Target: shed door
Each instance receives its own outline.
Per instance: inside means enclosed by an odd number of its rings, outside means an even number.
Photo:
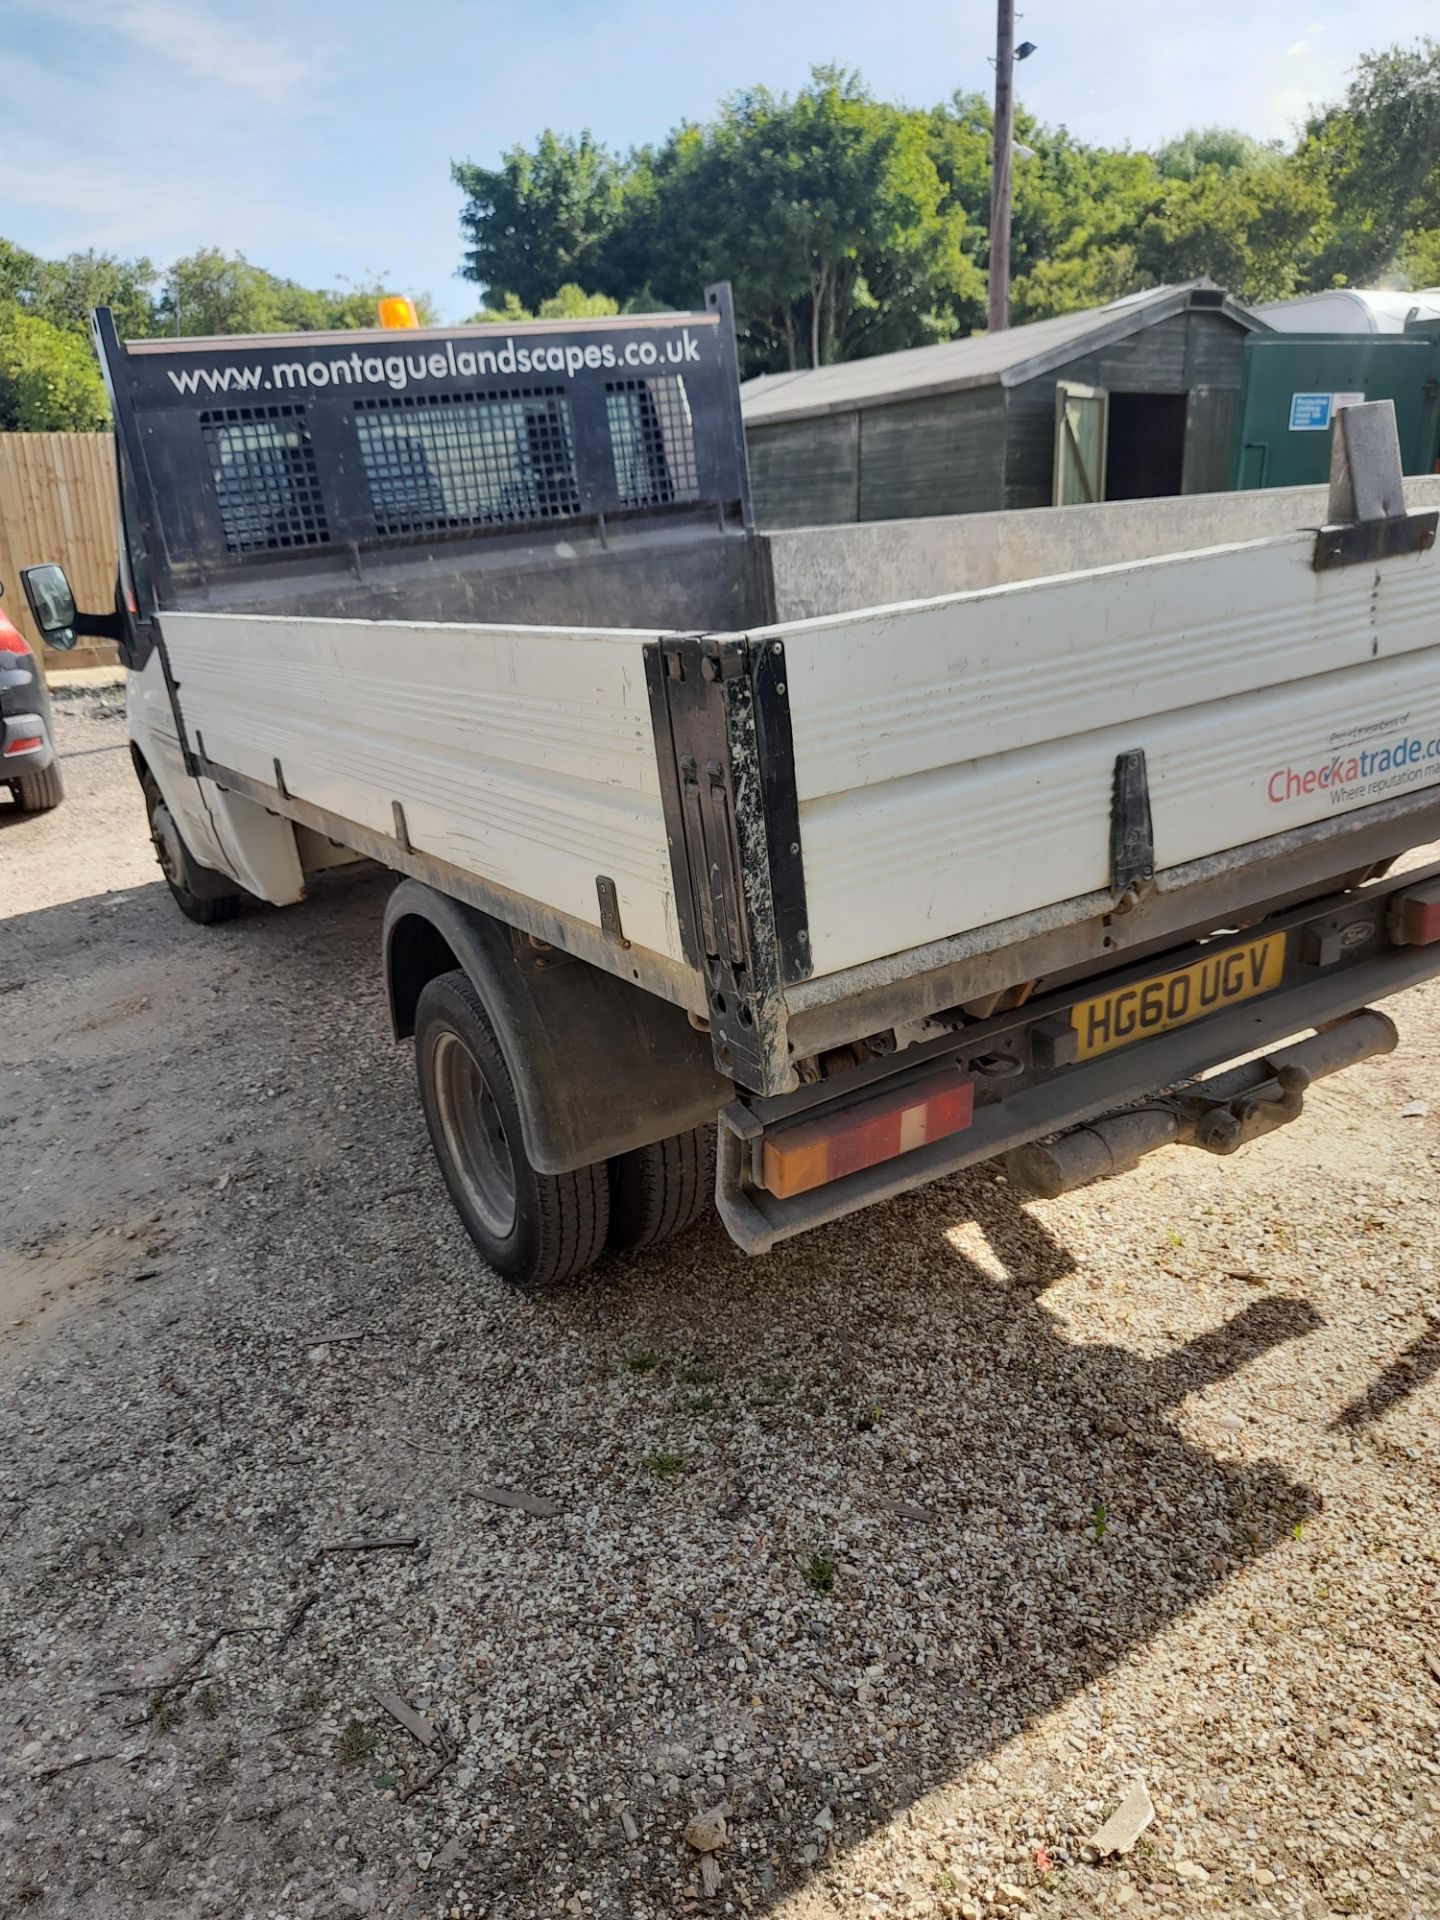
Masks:
[[[1055,506],[1103,501],[1108,422],[1109,394],[1103,389],[1061,382],[1056,385],[1056,423],[1054,474],[1052,499]]]

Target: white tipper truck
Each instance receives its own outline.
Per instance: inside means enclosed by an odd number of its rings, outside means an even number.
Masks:
[[[717,287],[699,313],[402,333],[120,342],[104,310],[94,324],[116,424],[122,559],[115,611],[78,612],[59,567],[29,569],[25,587],[52,645],[83,632],[113,634],[127,663],[132,751],[163,873],[182,911],[203,924],[301,901],[315,871],[361,857],[400,875],[384,920],[383,969],[395,1035],[414,1040],[421,1100],[446,1186],[483,1257],[518,1284],[555,1283],[612,1249],[655,1245],[714,1202],[733,1238],[750,1252],[952,1171],[1001,1156],[1022,1190],[1055,1194],[1175,1142],[1223,1154],[1300,1113],[1308,1083],[1395,1044],[1395,1026],[1373,1003],[1440,972],[1440,868],[1396,861],[1440,839],[1440,479],[1403,481],[1385,406],[1339,414],[1332,487],[762,534],[751,523],[728,293]]]

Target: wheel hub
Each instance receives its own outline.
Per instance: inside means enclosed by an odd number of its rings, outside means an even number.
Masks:
[[[162,873],[169,884],[176,887],[183,885],[183,859],[178,830],[163,800],[157,799],[151,811],[150,824],[152,841]]]
[[[432,1064],[437,1111],[447,1157],[485,1228],[502,1240],[515,1225],[517,1209],[515,1167],[500,1111],[481,1068],[458,1034],[444,1029],[435,1037]]]

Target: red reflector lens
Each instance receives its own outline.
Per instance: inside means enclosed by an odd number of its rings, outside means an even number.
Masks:
[[[779,1129],[764,1140],[762,1150],[762,1183],[777,1198],[787,1198],[849,1175],[966,1128],[973,1118],[973,1084],[952,1067],[844,1110]]]
[[[27,642],[5,615],[0,612],[0,653],[10,653],[15,654],[28,653],[30,649]]]
[[[43,736],[32,736],[18,737],[7,742],[4,748],[4,755],[9,755],[36,750],[44,745]]]
[[[1397,944],[1424,945],[1440,940],[1440,881],[1434,881],[1400,895],[1395,901],[1391,910],[1391,936]]]

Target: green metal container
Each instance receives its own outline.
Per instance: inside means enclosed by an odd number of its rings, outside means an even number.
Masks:
[[[1440,459],[1440,326],[1433,322],[1393,335],[1255,333],[1246,338],[1232,483],[1236,490],[1323,484],[1329,475],[1331,427],[1336,412],[1343,404],[1389,398],[1394,401],[1404,472],[1429,473]]]

